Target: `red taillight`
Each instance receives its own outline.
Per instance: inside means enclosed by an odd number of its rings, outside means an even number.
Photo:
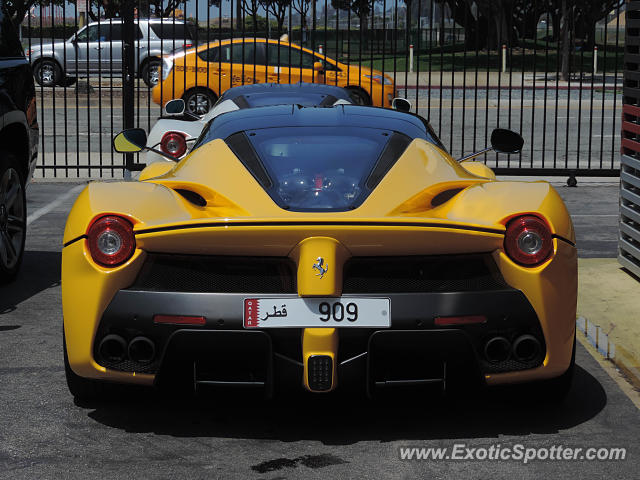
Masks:
[[[439,317],[435,318],[434,322],[436,326],[468,325],[475,324],[481,324],[486,323],[487,319],[485,316],[479,315],[470,315],[466,316]]]
[[[507,254],[511,259],[520,264],[527,266],[535,266],[540,264],[549,258],[553,250],[553,244],[551,231],[546,222],[536,216],[526,215],[512,220],[508,223],[505,236],[504,247]]]
[[[133,254],[135,250],[135,238],[132,224],[127,220],[121,217],[111,215],[100,218],[93,222],[87,233],[87,240],[88,248],[92,258],[97,264],[108,267],[114,267],[127,261]]]
[[[185,153],[187,149],[187,145],[185,136],[181,133],[177,132],[168,132],[163,135],[160,145],[162,151],[177,158],[181,157]]]
[[[206,321],[205,317],[173,315],[155,315],[153,318],[153,322],[157,324],[169,324],[192,325],[205,325]]]

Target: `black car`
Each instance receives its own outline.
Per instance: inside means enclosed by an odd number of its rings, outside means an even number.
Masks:
[[[0,283],[10,280],[17,274],[23,255],[26,233],[26,208],[25,187],[33,172],[37,158],[37,150],[39,130],[37,120],[33,74],[20,42],[14,25],[5,7],[4,1],[0,0]]]

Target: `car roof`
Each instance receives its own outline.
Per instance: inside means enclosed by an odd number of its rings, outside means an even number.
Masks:
[[[235,100],[244,97],[239,102],[246,103],[245,107],[261,106],[266,98],[271,97],[298,98],[302,104],[309,105],[320,104],[315,100],[322,96],[330,96],[335,98],[331,104],[340,99],[352,102],[348,92],[345,88],[330,85],[306,83],[301,82],[292,84],[264,83],[262,84],[253,84],[235,87],[226,91],[220,98],[220,101],[229,100]],[[272,105],[277,103],[277,101],[269,101],[268,103]],[[287,101],[282,103],[290,104],[295,102]],[[308,103],[304,101],[306,99],[313,103]]]
[[[412,138],[422,138],[441,146],[439,141],[425,120],[420,116],[388,109],[353,105],[339,105],[329,108],[308,107],[297,105],[276,105],[233,111],[217,117],[210,122],[208,130],[198,143],[202,144],[218,138],[225,139],[231,135],[242,131],[284,127],[353,127],[376,128],[396,131]]]

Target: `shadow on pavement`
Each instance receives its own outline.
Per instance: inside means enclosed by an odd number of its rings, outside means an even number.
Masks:
[[[10,283],[0,286],[0,315],[11,312],[16,309],[17,305],[44,290],[60,284],[61,272],[61,252],[37,251],[25,251],[21,268],[16,279]]]
[[[376,441],[448,439],[555,433],[587,421],[599,413],[607,403],[606,393],[598,380],[582,368],[577,367],[573,387],[565,403],[558,406],[525,404],[517,397],[504,395],[504,391],[474,392],[451,401],[435,393],[432,397],[400,395],[389,401],[368,402],[361,397],[332,397],[321,395],[289,398],[267,402],[258,395],[220,402],[215,396],[202,396],[196,399],[187,395],[168,398],[149,390],[136,393],[127,401],[96,404],[83,406],[92,409],[87,415],[100,424],[130,432],[147,432],[178,437],[204,437],[208,436],[239,439],[275,439],[287,442],[303,440],[315,440],[327,445],[347,445],[362,441]]]

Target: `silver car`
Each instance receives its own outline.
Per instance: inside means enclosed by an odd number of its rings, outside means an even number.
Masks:
[[[33,67],[35,79],[41,86],[68,85],[73,83],[77,76],[86,76],[90,74],[96,74],[107,77],[121,75],[123,66],[123,22],[117,18],[88,24],[65,41],[53,42],[33,42],[27,54]],[[136,73],[151,88],[159,81],[158,69],[161,64],[161,57],[177,49],[191,46],[194,42],[195,26],[180,20],[166,19],[137,19],[136,24]]]

